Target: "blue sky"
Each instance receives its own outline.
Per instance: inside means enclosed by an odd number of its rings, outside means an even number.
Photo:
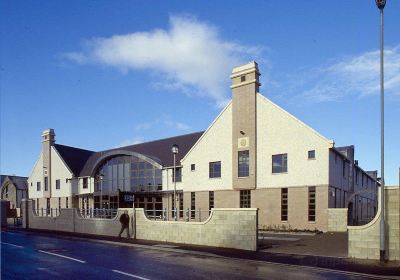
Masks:
[[[232,67],[253,60],[258,61],[262,77],[261,93],[340,146],[353,144],[356,148],[356,158],[365,170],[380,170],[379,69],[379,12],[373,0],[333,1],[287,1],[18,1],[0,1],[1,61],[1,174],[29,175],[41,149],[41,132],[48,127],[55,128],[57,143],[93,150],[99,150],[182,134],[206,129],[230,97],[229,76]],[[388,1],[385,12],[386,80],[386,161],[385,176],[387,184],[397,184],[400,161],[400,33],[400,1]]]

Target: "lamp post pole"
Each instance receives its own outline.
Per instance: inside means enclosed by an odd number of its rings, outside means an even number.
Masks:
[[[380,232],[380,261],[382,264],[385,260],[385,191],[384,168],[384,13],[383,11],[387,0],[375,0],[377,6],[380,11],[380,110],[381,132],[381,193],[381,209]]]
[[[173,173],[174,189],[173,198],[173,202],[174,210],[173,208],[174,214],[174,218],[175,222],[177,219],[176,202],[177,202],[176,195],[176,154],[178,154],[179,150],[179,146],[175,144],[172,147],[173,159],[174,163],[173,164]]]

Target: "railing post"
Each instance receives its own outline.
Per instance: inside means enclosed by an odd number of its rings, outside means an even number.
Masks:
[[[168,209],[164,208],[162,213],[163,217],[163,220],[166,221],[167,219],[167,210]]]

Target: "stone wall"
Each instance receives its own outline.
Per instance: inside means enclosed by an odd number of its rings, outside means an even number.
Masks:
[[[120,225],[119,218],[123,211],[127,210],[131,218],[130,228],[131,236],[138,239],[210,246],[232,248],[247,250],[257,250],[257,209],[250,208],[244,209],[231,208],[221,209],[214,209],[208,219],[203,222],[155,221],[148,220],[142,208],[135,209],[135,216],[132,209],[119,209],[117,216],[112,219],[91,219],[81,217],[74,208],[66,209],[61,209],[59,215],[55,217],[45,217],[37,216],[33,210],[32,200],[22,200],[23,223],[23,227],[26,228],[79,233],[112,236],[117,236],[120,229]]]
[[[257,209],[251,208],[235,208],[213,209],[209,218],[205,222],[152,221],[148,220],[144,213],[143,209],[136,209],[136,238],[140,239],[169,242],[220,247],[232,248],[257,251]]]
[[[328,227],[328,232],[346,232],[347,230],[347,221],[348,209],[346,208],[329,208],[327,209]]]
[[[372,259],[379,260],[380,256],[380,230],[381,208],[378,204],[378,212],[374,219],[368,224],[361,226],[348,226],[349,240],[348,253],[349,257],[364,259]],[[400,261],[400,191],[399,187],[392,187],[390,188],[385,188],[385,192],[386,234],[385,238],[386,244],[386,256],[389,261]],[[378,199],[379,203],[380,205],[380,199]]]

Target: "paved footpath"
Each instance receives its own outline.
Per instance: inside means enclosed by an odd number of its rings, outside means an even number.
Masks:
[[[173,245],[162,244],[142,245],[103,240],[94,240],[33,232],[14,231],[1,233],[1,279],[143,279],[283,279],[400,279],[396,277],[387,277],[345,272],[329,269],[313,268],[304,266],[272,263],[263,261],[247,260],[223,256],[209,252],[202,252],[179,248]]]

